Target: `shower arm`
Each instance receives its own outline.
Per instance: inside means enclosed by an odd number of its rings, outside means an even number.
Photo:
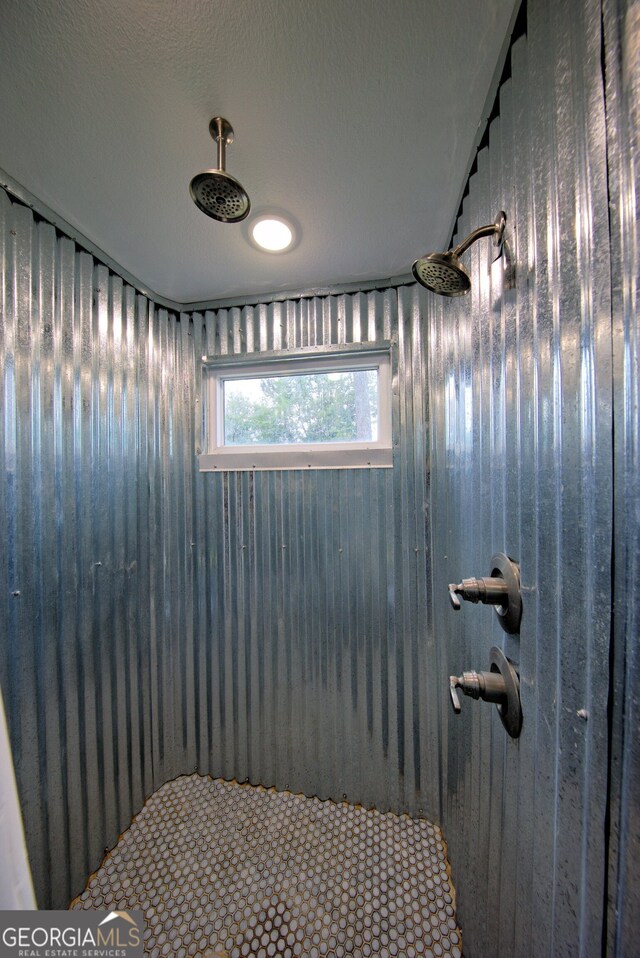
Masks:
[[[225,172],[226,155],[226,145],[233,143],[233,130],[228,121],[220,117],[216,117],[211,120],[209,127],[210,134],[217,145],[217,170],[221,172]]]
[[[226,153],[226,142],[223,136],[219,136],[216,138],[217,144],[217,166],[218,170],[225,171]]]
[[[503,240],[504,231],[506,224],[506,214],[500,210],[493,224],[477,228],[457,246],[451,252],[458,257],[462,256],[471,245],[481,238],[487,236],[494,236],[494,246],[500,247]]]

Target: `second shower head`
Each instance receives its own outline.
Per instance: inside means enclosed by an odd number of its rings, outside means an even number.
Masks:
[[[233,129],[228,121],[221,117],[214,117],[211,121],[209,127],[210,134],[217,144],[217,169],[207,170],[195,176],[190,182],[190,194],[196,205],[203,213],[221,222],[239,222],[245,219],[250,212],[251,206],[248,195],[239,182],[225,170],[225,158],[226,146],[233,142]]]
[[[460,261],[460,257],[474,242],[485,236],[493,236],[495,247],[502,247],[507,214],[501,210],[496,217],[494,223],[474,230],[464,241],[454,248],[444,253],[429,253],[415,261],[412,268],[413,275],[418,282],[431,291],[440,295],[451,297],[467,294],[471,287],[471,282],[468,272]]]
[[[445,253],[435,253],[427,254],[415,262],[412,269],[415,278],[424,286],[433,292],[448,296],[457,296],[462,295],[469,291],[471,285],[470,276],[454,251],[449,251]]]

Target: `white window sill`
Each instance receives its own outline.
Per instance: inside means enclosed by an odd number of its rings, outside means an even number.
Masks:
[[[336,469],[381,468],[391,468],[393,455],[391,448],[355,448],[347,449],[343,446],[339,449],[324,449],[316,447],[270,450],[235,450],[227,449],[214,453],[204,453],[199,456],[199,471],[228,471]]]

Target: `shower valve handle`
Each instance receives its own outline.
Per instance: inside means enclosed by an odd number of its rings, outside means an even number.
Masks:
[[[507,696],[505,681],[501,674],[496,672],[477,672],[473,670],[465,672],[460,676],[450,676],[450,693],[453,707],[456,714],[461,711],[460,701],[457,691],[458,687],[465,696],[490,702],[499,703],[505,701]]]
[[[459,595],[463,600],[475,603],[480,602],[484,604],[503,605],[509,590],[508,586],[503,578],[485,577],[464,579],[458,584],[453,583],[448,586],[450,599],[452,606],[456,611],[460,610],[461,606]]]
[[[477,672],[473,670],[464,672],[459,676],[452,675],[449,679],[449,689],[452,707],[456,715],[461,713],[461,702],[458,690],[464,695],[496,704],[501,721],[510,736],[516,739],[520,734],[522,723],[520,696],[519,676],[514,666],[499,648],[492,647],[490,671]]]
[[[501,626],[507,633],[514,634],[519,632],[522,613],[522,601],[520,591],[520,579],[519,566],[504,553],[498,553],[491,557],[491,576],[464,579],[459,583],[449,583],[448,588],[450,601],[454,610],[459,611],[461,607],[461,599],[473,603],[480,603],[494,606]]]
[[[456,714],[460,714],[461,708],[460,700],[457,691],[457,686],[458,680],[456,676],[450,676],[450,685],[449,690],[453,709]]]

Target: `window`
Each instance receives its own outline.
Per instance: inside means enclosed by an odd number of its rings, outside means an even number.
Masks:
[[[333,348],[322,352],[312,349],[293,352],[204,359],[205,450],[200,457],[200,470],[226,470],[390,467],[392,463],[391,434],[391,390],[390,349],[388,344]]]

